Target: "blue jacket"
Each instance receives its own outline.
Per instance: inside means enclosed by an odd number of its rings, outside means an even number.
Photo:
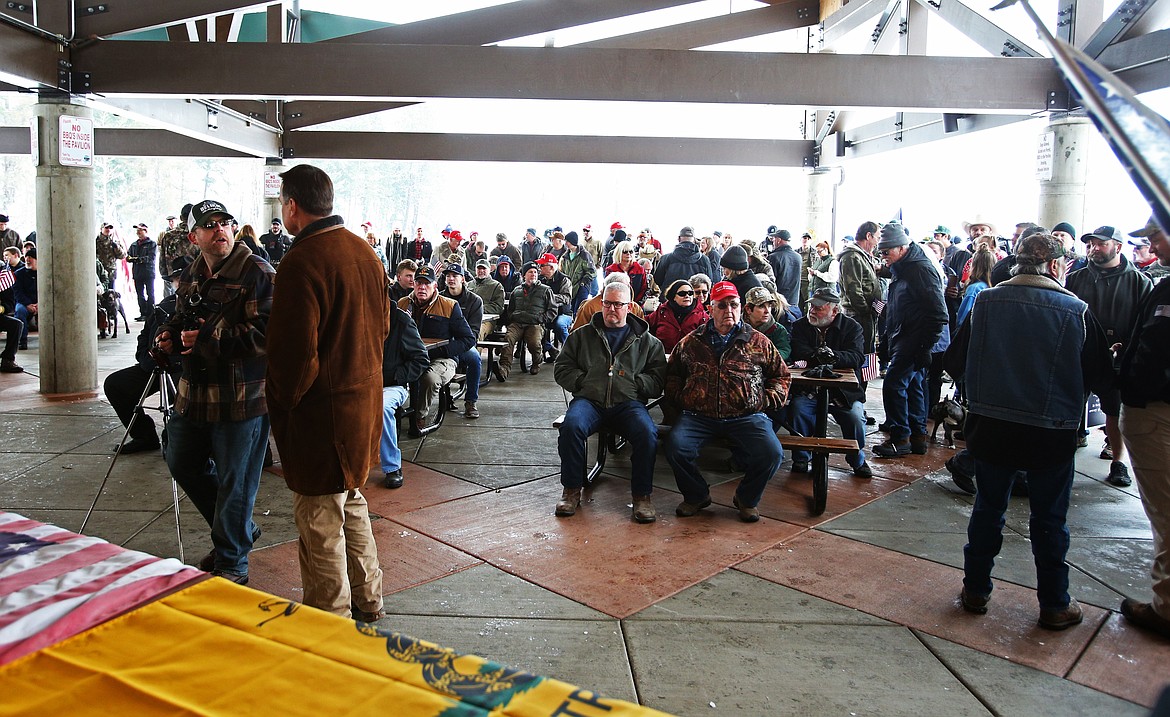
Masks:
[[[672,252],[662,257],[653,273],[655,283],[664,291],[675,281],[681,279],[685,280],[696,274],[702,273],[715,281],[715,274],[708,257],[701,253],[698,244],[691,242],[680,242]]]
[[[1098,388],[1111,371],[1103,332],[1088,310],[1088,305],[1047,276],[1021,275],[978,294],[969,316],[970,328],[965,375],[970,412],[980,415],[1024,425],[1052,429],[1078,429],[1088,389]]]
[[[799,291],[803,268],[802,261],[800,255],[788,245],[784,245],[768,254],[767,261],[774,271],[777,292],[783,295],[791,306],[800,306]]]
[[[945,303],[941,278],[935,266],[926,256],[920,245],[911,242],[904,257],[890,266],[893,279],[889,288],[888,301],[885,311],[885,324],[891,353],[925,353],[942,350],[937,347],[949,322],[949,316]]]

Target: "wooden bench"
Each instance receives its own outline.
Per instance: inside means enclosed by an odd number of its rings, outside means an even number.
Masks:
[[[782,447],[791,450],[806,450],[813,453],[812,470],[813,482],[812,515],[822,515],[826,507],[828,486],[827,465],[828,454],[836,453],[845,454],[859,452],[859,446],[854,439],[808,437],[791,435],[779,437]]]

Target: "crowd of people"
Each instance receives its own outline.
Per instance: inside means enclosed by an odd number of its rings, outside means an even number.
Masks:
[[[930,410],[952,383],[951,400],[966,406],[965,448],[948,462],[958,486],[975,494],[960,602],[969,612],[986,613],[1008,495],[1025,489],[1031,502],[1041,626],[1060,630],[1081,621],[1081,611],[1068,592],[1066,519],[1076,450],[1087,442],[1086,399],[1094,393],[1104,415],[1109,484],[1129,486],[1128,453],[1155,536],[1154,601],[1125,600],[1123,614],[1142,628],[1170,635],[1168,405],[1170,398],[1169,302],[1170,243],[1155,221],[1126,235],[1107,225],[1081,236],[1065,221],[1049,229],[1024,221],[1009,239],[978,217],[954,235],[943,225],[918,242],[901,222],[864,222],[836,247],[827,239],[770,225],[758,242],[683,226],[666,249],[648,228],[634,234],[615,221],[604,238],[591,230],[527,229],[518,245],[499,232],[493,244],[448,225],[435,245],[421,228],[380,239],[369,222],[354,234],[332,210],[332,182],[320,169],[301,164],[282,175],[281,214],[260,237],[214,199],[184,206],[155,242],[146,224],[135,225],[136,241],[124,246],[105,222],[96,239],[99,291],[114,291],[119,260],[128,263],[143,323],[137,365],[111,375],[105,386],[124,423],[134,418],[134,401],[161,365],[179,379],[165,450],[168,466],[210,526],[213,548],[200,567],[241,583],[247,582],[248,554],[259,532],[250,516],[270,434],[276,439],[294,502],[306,603],[369,621],[381,616],[380,572],[362,488],[376,454],[388,489],[403,486],[397,415],[415,390],[414,420],[421,429],[438,420],[441,390],[460,373],[465,383],[463,417],[476,420],[482,371],[506,383],[518,355],[533,376],[551,362],[556,382],[573,396],[558,432],[562,491],[554,513],[569,518],[582,507],[586,439],[601,428],[620,434],[631,446],[632,519],[655,522],[652,476],[660,441],[683,498],[673,512],[684,519],[711,507],[709,487],[698,468],[698,453],[713,438],[732,443],[735,468],[743,473],[732,502],[741,521],[756,522],[760,497],[783,463],[785,436],[812,436],[816,401],[811,389],[796,387],[791,371],[823,366],[855,375],[857,385],[831,389],[828,411],[857,448],[844,456],[855,477],[873,476],[866,454],[883,459],[928,453]],[[6,235],[5,266],[0,270],[6,343],[2,370],[17,372],[14,356],[36,311],[36,247]],[[866,392],[880,375],[886,440],[867,448]],[[158,449],[153,425],[139,427],[122,452]],[[810,452],[792,450],[791,472],[810,472]],[[486,369],[480,343],[502,345],[498,360]],[[158,269],[166,270],[163,301],[155,305],[154,286]],[[653,404],[662,407],[662,424],[650,417]],[[324,435],[334,450],[317,450]]]

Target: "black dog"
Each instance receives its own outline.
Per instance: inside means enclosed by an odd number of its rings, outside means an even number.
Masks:
[[[121,294],[113,290],[106,290],[99,296],[98,303],[99,321],[99,338],[105,338],[108,326],[111,338],[118,338],[118,316],[120,315],[126,327],[126,334],[130,332],[127,316],[120,300]],[[102,319],[103,313],[105,318],[104,323]]]
[[[940,425],[945,428],[946,447],[953,449],[956,447],[954,442],[953,433],[962,430],[966,415],[966,410],[963,405],[951,398],[944,398],[930,410],[930,416],[934,421],[934,428],[931,434],[931,443],[935,442]]]

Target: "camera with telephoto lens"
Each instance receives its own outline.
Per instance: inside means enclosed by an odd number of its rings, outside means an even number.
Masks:
[[[207,303],[196,289],[184,296],[185,300],[180,302],[174,316],[167,318],[177,321],[179,332],[199,330],[201,325],[200,320],[208,317],[211,313]],[[150,355],[159,367],[166,369],[171,368],[171,356],[162,350],[156,341],[150,349]],[[172,335],[172,345],[178,342],[180,351],[182,350],[180,337]]]

